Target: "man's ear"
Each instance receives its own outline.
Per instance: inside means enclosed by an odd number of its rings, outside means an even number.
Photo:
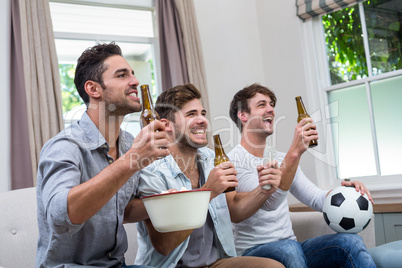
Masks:
[[[238,111],[237,115],[239,119],[243,122],[247,122],[248,120],[248,114],[246,112],[242,111]]]
[[[172,131],[173,127],[173,122],[164,118],[160,119],[160,120],[165,126],[165,131]]]
[[[90,98],[94,98],[97,99],[101,97],[102,95],[102,88],[101,88],[99,83],[89,80],[85,83],[84,87],[86,92]]]

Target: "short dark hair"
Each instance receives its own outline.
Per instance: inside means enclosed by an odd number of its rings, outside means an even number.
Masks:
[[[160,94],[156,102],[155,108],[161,118],[164,118],[174,122],[175,116],[173,115],[185,105],[185,104],[194,99],[200,99],[201,95],[200,91],[192,84],[188,83],[189,84],[180,85],[176,86],[165,91]]]
[[[84,88],[85,83],[89,80],[100,83],[103,88],[105,87],[103,81],[102,76],[106,68],[103,64],[105,60],[111,56],[116,55],[123,56],[120,47],[113,42],[107,44],[99,44],[92,47],[86,49],[79,58],[77,62],[77,66],[75,71],[75,75],[74,82],[78,92],[85,104],[89,104],[89,97]]]
[[[250,113],[250,108],[248,104],[248,100],[254,97],[258,93],[268,96],[271,100],[275,107],[277,99],[273,91],[259,84],[255,83],[249,86],[248,86],[237,92],[234,96],[230,105],[229,113],[231,118],[237,126],[242,133],[242,125],[240,120],[237,115],[239,111],[244,112]]]

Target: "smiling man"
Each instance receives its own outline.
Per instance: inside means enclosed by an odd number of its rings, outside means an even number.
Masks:
[[[156,109],[161,117],[169,138],[171,155],[155,162],[141,171],[138,189],[139,196],[146,196],[160,193],[169,189],[180,189],[184,187],[188,189],[195,189],[199,188],[212,189],[208,215],[205,224],[198,229],[164,233],[157,232],[149,219],[138,223],[139,243],[137,262],[147,265],[159,267],[284,267],[278,262],[268,259],[253,257],[236,257],[233,238],[231,219],[241,220],[253,214],[271,195],[275,191],[275,187],[271,190],[267,191],[258,187],[249,193],[239,195],[235,192],[223,193],[226,188],[237,185],[236,171],[230,162],[224,163],[214,167],[214,155],[213,151],[205,147],[208,143],[206,133],[208,125],[206,117],[206,112],[200,101],[201,95],[197,88],[191,84],[185,84],[169,89],[160,95],[156,103]],[[271,176],[265,180],[263,184],[279,185],[280,177],[280,172],[278,168],[273,168],[269,171]]]
[[[301,243],[296,241],[289,215],[289,207],[287,201],[287,196],[289,192],[306,205],[318,211],[322,211],[323,202],[328,191],[321,190],[317,187],[306,177],[298,166],[301,156],[307,149],[310,141],[319,137],[311,118],[301,120],[295,129],[293,141],[287,154],[279,152],[271,152],[281,165],[282,175],[278,189],[255,214],[241,222],[234,225],[235,239],[237,254],[244,256],[255,256],[271,258],[279,261],[289,268],[316,267],[376,267],[363,242],[361,237],[355,234],[333,234],[309,239]],[[271,164],[263,164],[267,157],[264,153],[267,137],[273,134],[274,128],[276,97],[272,91],[265,87],[258,84],[253,84],[237,92],[233,98],[230,108],[230,116],[241,132],[241,143],[227,155],[234,164],[238,173],[238,186],[235,190],[243,193],[255,188],[266,175],[265,173]],[[357,181],[341,183],[343,185],[353,186],[363,194],[367,193],[371,199],[370,194],[363,184]]]
[[[143,129],[135,140],[131,134],[119,129],[125,114],[141,111],[141,104],[137,94],[138,82],[131,67],[122,56],[120,48],[113,43],[97,45],[84,51],[77,63],[75,78],[75,84],[80,95],[87,106],[87,110],[78,122],[72,124],[45,144],[41,152],[37,181],[37,197],[39,236],[37,251],[36,267],[125,267],[124,254],[128,246],[123,221],[130,222],[142,220],[148,216],[141,201],[133,198],[136,177],[135,173],[158,157],[169,155],[169,150],[165,149],[168,143],[163,123],[156,121]],[[148,159],[144,163],[141,159]],[[154,129],[160,130],[154,133]]]

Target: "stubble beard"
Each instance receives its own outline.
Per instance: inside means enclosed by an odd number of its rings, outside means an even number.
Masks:
[[[142,104],[138,101],[134,101],[134,102],[131,100],[126,98],[117,100],[118,101],[108,101],[108,98],[105,98],[105,107],[107,111],[108,114],[112,116],[124,116],[131,113],[140,112],[142,109]],[[108,92],[109,92],[107,88],[102,87],[106,96],[109,96]],[[127,96],[125,91],[123,96]]]
[[[178,126],[174,125],[175,131],[175,142],[180,149],[181,150],[196,150],[207,145],[207,142],[203,143],[196,143],[192,141],[188,135],[182,132],[181,131],[181,127],[176,127]]]

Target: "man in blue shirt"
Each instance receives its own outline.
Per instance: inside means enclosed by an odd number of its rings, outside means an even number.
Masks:
[[[236,257],[233,239],[231,220],[239,221],[252,215],[271,195],[279,184],[281,174],[277,166],[269,170],[270,174],[263,183],[273,185],[272,190],[265,190],[259,187],[248,193],[238,194],[235,191],[223,194],[224,190],[231,186],[237,186],[236,171],[232,163],[227,162],[214,167],[214,153],[206,147],[207,143],[206,132],[208,125],[206,117],[206,112],[200,101],[201,95],[197,88],[191,84],[186,84],[169,89],[161,94],[156,103],[156,109],[165,125],[165,129],[172,144],[169,148],[171,154],[163,159],[156,161],[140,172],[139,184],[137,189],[139,196],[157,194],[169,189],[180,189],[184,187],[188,189],[204,188],[212,190],[208,213],[205,225],[197,229],[165,233],[157,232],[149,219],[138,223],[139,246],[136,262],[157,267],[284,267],[280,263],[273,260],[255,257]]]
[[[133,198],[135,173],[146,165],[159,157],[169,155],[167,136],[162,123],[157,121],[142,129],[137,138],[119,128],[125,114],[141,111],[141,105],[137,90],[138,82],[131,67],[123,57],[120,48],[113,43],[97,45],[84,51],[77,63],[75,78],[75,84],[80,95],[88,107],[80,121],[71,125],[49,141],[42,148],[38,170],[37,191],[39,237],[37,251],[36,267],[125,267],[124,254],[127,249],[127,236],[122,222],[132,222],[144,219],[147,215],[141,201]],[[140,161],[145,158],[150,161]]]

